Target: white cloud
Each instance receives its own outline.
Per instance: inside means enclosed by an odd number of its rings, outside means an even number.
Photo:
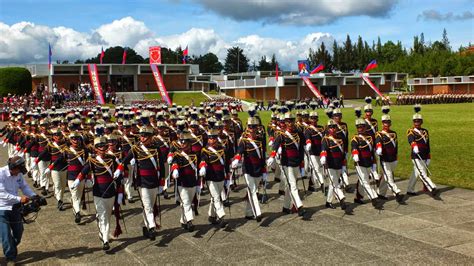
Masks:
[[[268,58],[275,54],[282,67],[289,68],[293,67],[297,59],[306,58],[309,48],[317,48],[324,41],[327,47],[331,47],[334,38],[328,33],[312,33],[299,40],[288,40],[272,38],[266,38],[256,35],[244,36],[231,41],[226,41],[212,29],[192,28],[185,32],[178,34],[166,36],[158,36],[153,32],[142,22],[128,17],[108,23],[88,32],[79,32],[73,29],[61,26],[52,28],[28,22],[20,22],[10,26],[0,22],[0,35],[8,37],[0,39],[0,64],[47,63],[48,57],[48,42],[53,46],[53,60],[67,60],[72,61],[94,57],[99,53],[102,45],[105,49],[109,46],[127,46],[132,48],[144,57],[148,57],[148,46],[159,45],[173,49],[180,46],[184,49],[188,44],[191,55],[198,55],[210,52],[215,53],[223,63],[228,49],[233,46],[240,46],[249,59],[257,62],[264,54]]]
[[[229,17],[237,21],[260,21],[264,23],[269,23],[299,25],[321,25],[328,24],[343,17],[358,16],[383,17],[388,16],[390,12],[399,0],[317,0],[300,0],[296,1],[292,0],[279,0],[275,1],[265,0],[228,0],[224,1],[206,0],[193,0],[203,5],[207,9],[211,10],[220,15],[225,17]]]

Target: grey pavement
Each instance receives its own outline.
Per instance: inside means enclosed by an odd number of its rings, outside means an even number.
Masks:
[[[406,264],[474,264],[474,191],[456,188],[442,187],[441,201],[437,201],[425,194],[407,198],[407,205],[398,205],[392,197],[384,204],[385,210],[375,210],[370,203],[362,205],[350,204],[354,215],[345,215],[340,208],[333,210],[324,208],[325,201],[320,191],[304,196],[304,204],[308,209],[307,219],[303,220],[295,214],[285,215],[281,214],[282,200],[277,194],[278,184],[270,182],[269,203],[262,205],[263,219],[261,223],[244,220],[245,190],[240,178],[240,191],[231,193],[232,204],[231,213],[226,209],[229,226],[225,229],[219,229],[208,224],[207,215],[209,204],[209,195],[203,196],[199,215],[195,219],[196,231],[190,233],[181,228],[179,222],[180,208],[175,206],[174,199],[165,200],[161,197],[162,211],[162,226],[155,241],[150,241],[142,236],[142,219],[140,202],[125,205],[123,209],[126,225],[126,231],[122,223],[123,234],[111,242],[111,250],[107,254],[102,251],[94,215],[95,211],[93,203],[88,204],[89,209],[83,212],[85,217],[80,225],[75,225],[73,214],[69,203],[66,211],[58,212],[54,198],[48,198],[48,206],[42,208],[35,222],[26,224],[22,242],[19,246],[18,263],[58,265],[85,264],[190,264],[208,265],[213,264],[347,264],[379,265]],[[5,165],[6,159],[5,148],[1,148],[0,159]],[[407,181],[399,181],[398,186],[405,192]],[[115,227],[115,218],[112,216],[111,234]],[[354,194],[347,194],[347,201],[352,202]],[[299,180],[300,196],[304,194]],[[356,179],[353,173],[351,179],[353,185]],[[66,193],[66,202],[69,202],[69,193]],[[2,256],[0,263],[6,262]]]

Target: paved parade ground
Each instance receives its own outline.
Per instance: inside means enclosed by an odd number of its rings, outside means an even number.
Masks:
[[[279,185],[271,181],[269,192],[270,202],[262,206],[263,218],[261,223],[244,219],[244,191],[241,178],[239,192],[231,192],[232,201],[231,212],[226,208],[229,225],[226,229],[219,229],[208,224],[207,217],[209,195],[203,196],[199,216],[195,218],[196,231],[189,233],[180,227],[179,219],[180,209],[174,203],[174,198],[167,200],[161,199],[162,211],[162,226],[155,241],[150,241],[142,236],[142,219],[140,202],[125,205],[124,210],[126,229],[122,226],[123,234],[111,242],[111,250],[107,253],[103,252],[94,215],[94,204],[90,203],[82,224],[75,225],[71,206],[68,202],[66,211],[58,212],[55,199],[48,197],[48,205],[42,208],[36,221],[26,225],[22,242],[19,246],[18,264],[96,264],[101,263],[126,265],[137,264],[215,264],[365,264],[472,264],[474,260],[474,191],[440,186],[442,201],[437,201],[425,194],[407,198],[407,205],[398,205],[393,198],[386,202],[383,211],[375,210],[370,204],[360,205],[350,204],[354,215],[347,215],[339,208],[335,210],[325,209],[322,193],[318,191],[304,196],[304,204],[309,210],[304,220],[294,214],[284,216],[281,212],[282,202],[277,193]],[[0,160],[6,162],[6,150],[2,147]],[[399,186],[405,193],[407,181],[399,181]],[[355,184],[355,175],[351,174],[351,183]],[[353,194],[346,197],[352,203]],[[299,181],[300,192],[303,196],[302,185]],[[111,233],[116,223],[112,222]],[[6,263],[3,257],[0,262]],[[273,180],[272,174],[268,180]]]

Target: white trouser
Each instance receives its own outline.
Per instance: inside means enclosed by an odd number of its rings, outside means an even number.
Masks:
[[[336,195],[337,200],[341,200],[345,198],[344,194],[340,187],[339,179],[341,175],[341,169],[335,169],[329,168],[328,170],[330,181],[329,179],[329,184],[327,198],[326,202],[332,203],[333,200]]]
[[[46,168],[49,166],[50,162],[51,161],[39,161],[38,164],[38,172],[41,187],[45,187],[47,191],[49,187],[49,183],[51,172],[46,174],[43,174]]]
[[[107,198],[103,198],[95,196],[94,197],[94,205],[95,203],[97,221],[99,229],[99,236],[105,244],[109,239],[110,223],[110,218],[112,214],[113,207],[115,199],[115,197]]]
[[[304,176],[310,176],[311,170],[310,165],[311,167],[309,153],[307,152],[305,152],[304,155]]]
[[[31,159],[30,153],[25,153],[24,157],[25,159],[25,164],[27,171],[30,171],[31,161],[30,157]]]
[[[221,218],[226,215],[225,214],[224,207],[220,196],[222,192],[224,187],[224,181],[217,182],[213,181],[210,181],[206,183],[208,187],[210,192],[211,200],[209,207],[208,215],[211,217],[216,217]]]
[[[156,226],[154,212],[154,206],[156,202],[158,192],[158,188],[149,189],[147,188],[141,188],[140,186],[139,191],[140,189],[140,194],[143,206],[143,214],[144,222],[145,226],[149,229],[157,227]]]
[[[258,199],[257,196],[258,185],[261,179],[261,177],[253,177],[247,174],[243,174],[247,185],[247,202],[245,212],[245,216],[249,217],[256,216],[260,216],[261,212]]]
[[[298,193],[297,180],[297,179],[300,175],[300,169],[299,167],[295,167],[283,166],[283,170],[286,172],[282,174],[287,176],[283,178],[288,178],[289,186],[288,184],[285,188],[285,194],[283,203],[283,207],[288,209],[291,208],[291,204],[293,203],[297,209],[298,208],[299,208],[303,205]]]
[[[77,187],[73,188],[72,187],[73,182],[74,184],[74,180],[67,180],[68,186],[71,193],[71,198],[73,210],[74,214],[79,213],[80,213],[80,204],[82,195],[84,188],[84,181],[81,181]]]
[[[311,164],[312,172],[311,176],[313,180],[314,185],[315,184],[320,183],[318,184],[324,185],[323,170],[322,164],[320,162],[320,156],[311,155],[310,157],[311,159]]]
[[[40,176],[39,170],[39,166],[34,168],[31,171],[32,176],[33,180],[34,181],[38,183],[39,186],[40,184],[40,179],[39,174]],[[36,157],[30,157],[30,164],[38,158]]]
[[[397,165],[397,161],[391,162],[387,162],[381,161],[381,162],[383,177],[381,180],[379,187],[379,193],[377,194],[384,196],[386,195],[387,189],[389,187],[391,191],[395,194],[397,194],[401,192],[400,190],[395,183],[393,174],[395,169]]]
[[[435,188],[436,188],[436,186],[428,176],[425,166],[426,162],[426,160],[425,159],[424,164],[421,160],[417,159],[413,159],[412,162],[414,166],[414,170],[409,180],[408,185],[407,192],[415,192],[415,185],[417,181],[417,177],[419,177],[430,192]]]
[[[165,179],[164,187],[162,188],[163,190],[163,192],[169,188],[171,184],[169,176],[170,167],[168,163],[165,160],[164,165],[165,173],[164,177],[161,177]]]
[[[282,172],[283,170],[283,165],[282,167],[281,162],[278,158],[277,161],[277,168],[279,172],[280,181],[279,186],[279,191],[285,191],[285,189],[287,182],[285,176]]]
[[[181,216],[180,221],[182,224],[186,224],[188,222],[193,220],[194,219],[192,207],[192,201],[196,192],[196,187],[186,187],[178,186],[178,190],[179,196],[181,200]]]
[[[10,143],[7,144],[8,150],[8,154],[9,158],[13,157],[13,152],[14,154],[15,149],[14,145]]]
[[[127,166],[128,170],[128,175],[125,179],[124,177],[124,189],[128,199],[132,199],[132,190],[133,172],[133,167],[130,165]]]
[[[356,166],[356,169],[358,177],[358,181],[357,192],[361,195],[362,195],[366,194],[368,196],[370,200],[377,198],[377,196],[376,191],[372,188],[370,184],[369,177],[371,171],[371,167]]]
[[[59,201],[61,200],[62,202],[64,194],[66,186],[67,176],[67,172],[65,171],[60,171],[52,170],[51,172],[51,176],[53,181],[55,198]]]

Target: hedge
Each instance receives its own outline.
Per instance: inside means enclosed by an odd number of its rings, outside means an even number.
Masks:
[[[7,95],[9,93],[19,95],[27,94],[31,93],[32,89],[32,78],[30,72],[26,68],[16,67],[7,67],[3,68],[0,68],[0,95],[3,96]]]

